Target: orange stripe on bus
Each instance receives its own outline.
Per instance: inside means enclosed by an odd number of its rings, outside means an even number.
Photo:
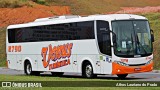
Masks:
[[[150,64],[142,66],[123,66],[118,64],[114,62],[112,64],[112,72],[113,76],[115,74],[128,74],[135,73],[146,72],[154,70],[153,69],[153,60]],[[135,71],[135,69],[136,69],[139,68],[139,70]]]

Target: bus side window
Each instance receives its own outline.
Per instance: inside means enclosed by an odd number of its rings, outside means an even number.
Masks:
[[[9,29],[8,32],[8,39],[9,43],[15,43],[15,29]]]
[[[110,38],[109,23],[106,21],[97,21],[97,36],[99,48],[101,53],[108,55],[112,56],[111,55],[111,43]]]
[[[12,29],[8,30],[8,33],[9,43],[31,42],[48,41],[54,41],[71,40],[80,40],[91,39],[95,39],[94,30],[94,21],[86,21],[82,22],[77,22],[62,24],[64,23],[58,24],[46,25],[40,26],[26,27],[22,28]]]

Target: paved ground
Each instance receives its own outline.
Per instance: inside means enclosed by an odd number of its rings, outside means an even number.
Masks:
[[[125,80],[129,80],[144,81],[160,81],[160,71],[154,70],[153,72],[141,73],[133,74],[129,74]],[[0,74],[15,75],[23,75],[24,73],[24,71],[21,71],[8,69],[4,67],[0,67]],[[96,78],[103,79],[109,79],[113,80],[118,79],[116,75],[100,75]],[[71,78],[69,77],[74,78],[81,77],[81,74],[75,73],[64,73],[64,75],[63,77]],[[44,72],[46,73],[42,73],[41,76],[51,76],[50,72]]]

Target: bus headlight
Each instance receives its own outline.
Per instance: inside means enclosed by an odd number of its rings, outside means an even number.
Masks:
[[[123,66],[129,66],[129,65],[123,62],[117,61],[113,61],[116,63]]]
[[[145,65],[147,65],[151,63],[152,61],[153,60],[149,60]]]

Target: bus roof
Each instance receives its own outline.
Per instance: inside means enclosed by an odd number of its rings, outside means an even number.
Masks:
[[[148,19],[142,16],[130,14],[109,14],[107,15],[91,15],[83,17],[75,15],[62,16],[50,17],[37,19],[33,22],[32,22],[21,24],[10,25],[6,28],[8,29],[19,28],[27,27],[40,26],[45,25],[58,24],[65,23],[80,22],[86,21],[99,20],[105,20],[109,21],[118,20],[126,20],[137,19],[146,20]]]

